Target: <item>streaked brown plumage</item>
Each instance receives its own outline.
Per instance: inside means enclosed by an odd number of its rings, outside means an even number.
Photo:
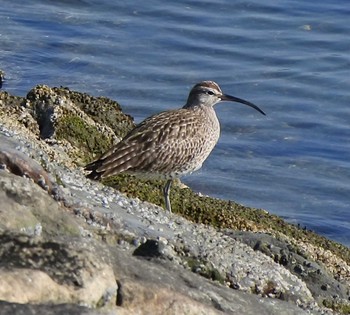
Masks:
[[[242,103],[254,108],[265,115],[263,111],[250,102],[228,95],[223,94],[219,86],[214,81],[204,81],[197,84],[192,88],[187,101],[183,108],[159,113],[146,119],[132,130],[117,144],[105,153],[97,160],[87,165],[85,169],[92,172],[87,176],[92,179],[99,179],[125,172],[137,175],[145,175],[150,178],[159,178],[168,179],[164,192],[166,208],[171,212],[171,206],[169,196],[170,187],[173,179],[192,172],[199,169],[218,141],[220,133],[220,126],[213,107],[217,103],[221,101],[230,101]]]

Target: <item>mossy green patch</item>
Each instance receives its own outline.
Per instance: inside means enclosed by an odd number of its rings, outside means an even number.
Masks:
[[[102,125],[108,126],[113,130],[115,134],[121,137],[125,136],[127,132],[131,130],[135,125],[134,125],[132,117],[123,113],[121,107],[117,102],[105,97],[94,97],[87,94],[74,91],[62,87],[57,89],[57,87],[52,89],[57,95],[65,97],[69,99],[77,106],[83,111],[87,114],[96,122]]]
[[[94,127],[86,124],[83,119],[77,116],[73,115],[67,115],[61,119],[56,129],[56,136],[59,141],[64,139],[71,143],[75,147],[79,148],[80,156],[84,163],[91,159],[91,156],[95,155],[99,155],[106,151],[112,144],[110,139],[102,134]]]
[[[341,314],[350,314],[350,304],[348,303],[342,303],[336,302],[332,300],[325,299],[324,301],[323,299],[323,304],[324,306],[333,310]]]
[[[288,224],[278,217],[269,214],[265,211],[252,208],[246,207],[234,202],[217,199],[205,196],[200,196],[188,188],[181,188],[173,184],[170,195],[173,211],[180,214],[194,222],[207,224],[220,228],[232,228],[251,231],[263,229],[271,226],[271,219],[284,230]],[[123,174],[108,178],[103,181],[104,184],[114,187],[131,197],[136,197],[164,207],[164,200],[162,190],[166,181],[150,181],[138,179],[129,175]]]

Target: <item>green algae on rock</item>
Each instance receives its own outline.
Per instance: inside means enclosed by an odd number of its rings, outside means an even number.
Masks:
[[[57,140],[66,140],[74,147],[79,147],[79,150],[75,152],[77,152],[78,156],[83,162],[87,162],[89,158],[88,157],[92,155],[101,154],[109,148],[112,144],[111,139],[107,137],[100,133],[96,127],[91,125],[87,125],[85,121],[79,117],[74,115],[65,115],[57,124],[56,128],[55,128]]]
[[[32,101],[36,101],[38,100],[46,102],[51,102],[51,105],[57,103],[61,104],[68,101],[85,113],[97,123],[101,125],[105,125],[111,128],[118,137],[123,137],[134,125],[132,118],[130,116],[123,113],[120,105],[116,102],[105,97],[94,97],[87,94],[74,91],[72,91],[68,88],[64,87],[56,88],[58,87],[50,88],[43,85],[39,85],[33,89],[28,93],[27,98]],[[78,111],[75,112],[79,115]]]
[[[43,85],[39,85],[28,92],[26,98],[13,96],[6,92],[0,92],[0,106],[2,110],[0,115],[11,115],[33,133],[40,136],[42,139],[59,140],[66,144],[64,147],[67,154],[75,161],[79,164],[83,164],[94,156],[101,154],[111,146],[114,142],[118,141],[118,137],[124,136],[134,125],[131,117],[122,113],[120,105],[116,102],[103,97],[93,97],[83,93],[71,91],[67,88],[53,88]]]
[[[32,111],[33,117],[37,120],[40,130],[40,135],[42,139],[53,138],[59,140],[68,142],[71,146],[67,151],[68,154],[73,154],[72,158],[84,163],[92,156],[101,154],[117,140],[116,134],[120,135],[124,135],[133,125],[132,119],[128,116],[123,114],[118,103],[101,97],[95,98],[86,94],[72,91],[66,88],[53,88],[43,85],[39,85],[30,91],[27,95]]]

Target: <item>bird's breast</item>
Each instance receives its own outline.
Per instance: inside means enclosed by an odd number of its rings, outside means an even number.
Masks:
[[[173,168],[182,173],[189,173],[199,169],[207,158],[215,146],[220,136],[220,127],[219,122],[213,109],[209,108],[210,109],[201,109],[189,114],[186,120],[178,125],[178,135],[175,146],[177,149],[173,159],[178,161],[177,166]]]

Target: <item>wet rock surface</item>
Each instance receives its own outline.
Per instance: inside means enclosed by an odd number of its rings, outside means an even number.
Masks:
[[[304,281],[314,296],[320,301],[330,296],[336,296],[347,300],[349,293],[349,288],[347,283],[334,279],[331,273],[321,264],[309,259],[298,250],[298,248],[274,238],[270,235],[259,233],[260,234],[255,234],[239,231],[227,231],[227,235],[248,245],[256,251],[259,251],[270,257],[276,262],[288,269],[293,274]]]
[[[99,140],[87,143],[83,135],[95,131],[95,139],[106,139],[105,144],[114,142],[133,126],[132,120],[121,113],[119,105],[104,98],[95,98],[68,89],[39,86],[30,91],[25,99],[0,92],[0,233],[0,314],[115,314],[241,314],[320,314],[347,313],[349,309],[349,254],[346,248],[336,245],[333,250],[293,236],[265,229],[258,225],[253,226],[250,218],[241,217],[239,223],[246,231],[194,223],[176,214],[168,213],[158,206],[136,199],[131,199],[112,188],[87,179],[80,165],[105,148],[96,144]],[[268,220],[269,216],[261,211],[256,211],[257,220]],[[254,213],[254,209],[239,207],[247,213]],[[296,229],[281,221],[291,232]],[[68,132],[62,132],[64,122]],[[321,238],[326,245],[330,242]]]

